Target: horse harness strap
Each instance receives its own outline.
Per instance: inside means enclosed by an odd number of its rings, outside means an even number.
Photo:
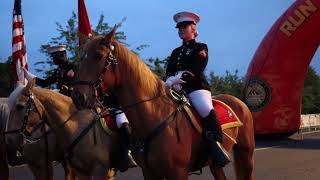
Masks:
[[[180,92],[180,93],[173,90],[170,90],[169,93],[174,101],[180,104],[184,104],[184,106],[182,106],[183,111],[187,114],[187,118],[188,118],[192,126],[197,132],[201,134],[202,132],[202,128],[195,118],[191,109],[191,106],[184,92]]]
[[[149,145],[151,141],[159,135],[160,135],[160,133],[164,131],[167,126],[176,119],[177,118],[175,118],[179,110],[180,112],[181,110],[181,106],[178,106],[175,111],[174,111],[160,124],[152,131],[151,132],[147,137],[143,138],[134,138],[133,142],[133,146],[139,153],[143,153],[145,160],[146,165],[148,168],[148,161]]]
[[[188,119],[189,119],[191,124],[197,132],[201,134],[202,132],[202,128],[195,118],[195,117],[192,112],[189,106],[183,106],[183,109],[184,111],[187,115]]]
[[[125,107],[122,107],[123,112],[129,111],[127,110],[131,108],[132,108],[140,104],[141,104],[151,101],[158,99],[158,98],[166,96],[166,94],[159,94],[161,95],[157,95],[151,98],[142,100],[138,102],[124,106]]]
[[[73,154],[72,153],[72,152],[75,147],[81,140],[94,126],[100,119],[102,116],[106,115],[106,114],[105,110],[104,112],[97,114],[95,116],[91,122],[90,122],[86,128],[81,131],[81,132],[72,143],[65,148],[65,158],[67,158],[70,162],[71,160],[71,158]]]

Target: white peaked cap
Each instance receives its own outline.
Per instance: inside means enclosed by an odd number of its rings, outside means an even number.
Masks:
[[[56,46],[52,46],[48,47],[48,52],[51,53],[57,52],[60,51],[65,51],[66,49],[66,45],[58,45]]]
[[[173,17],[174,20],[177,24],[182,22],[189,21],[194,22],[192,23],[196,24],[200,21],[200,17],[196,14],[191,12],[180,12],[176,14]]]

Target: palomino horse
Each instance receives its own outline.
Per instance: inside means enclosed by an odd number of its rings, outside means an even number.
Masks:
[[[26,143],[21,141],[22,137],[23,129],[22,129],[24,120],[29,116],[24,108],[24,103],[17,102],[18,98],[23,90],[24,86],[18,85],[14,91],[11,94],[8,101],[8,104],[11,110],[11,114],[8,107],[7,115],[9,118],[8,122],[3,120],[3,124],[5,124],[7,129],[6,133],[7,148],[15,152],[19,148],[22,146],[22,151],[25,160],[33,174],[36,180],[45,180],[50,179],[53,175],[53,170],[52,163],[54,160],[62,163],[63,167],[65,171],[65,180],[72,180],[76,178],[74,173],[70,166],[64,158],[62,148],[57,144],[56,137],[53,133],[50,134],[46,137],[44,136],[37,141],[31,142]],[[36,130],[35,128],[33,134],[41,136],[41,129],[39,128]]]
[[[6,150],[5,137],[4,133],[5,127],[5,122],[7,121],[9,112],[9,109],[6,103],[4,97],[2,100],[0,97],[0,179],[7,180],[9,177],[9,171],[7,159]]]
[[[113,165],[117,163],[117,160],[119,149],[118,137],[116,135],[112,136],[106,133],[99,123],[96,123],[98,115],[94,112],[90,110],[86,110],[78,111],[70,98],[59,93],[46,89],[38,88],[34,88],[35,81],[33,80],[24,88],[18,94],[11,112],[8,124],[8,129],[15,129],[21,127],[21,122],[27,110],[28,118],[24,120],[24,129],[29,134],[33,134],[34,129],[41,123],[48,125],[51,129],[44,132],[48,135],[55,135],[58,147],[57,145],[55,151],[61,151],[67,156],[70,163],[74,169],[76,174],[79,179],[89,179],[92,174],[94,179],[113,179],[115,173],[112,169]],[[94,125],[88,129],[89,125]],[[82,133],[87,130],[89,130],[86,133]],[[49,147],[49,151],[53,148]],[[39,158],[38,154],[35,155]]]
[[[105,36],[97,36],[88,41],[83,47],[82,51],[80,68],[75,83],[75,90],[72,97],[76,105],[80,108],[93,106],[95,99],[95,90],[100,84],[104,89],[111,90],[116,94],[118,102],[124,110],[133,129],[134,149],[133,154],[138,164],[143,168],[143,173],[146,180],[158,180],[162,179],[175,180],[184,180],[188,179],[189,171],[193,169],[196,165],[197,160],[208,151],[201,143],[200,134],[195,131],[184,112],[178,110],[180,105],[174,102],[168,95],[163,81],[156,77],[144,63],[133,53],[114,39],[115,28],[110,33]],[[237,115],[244,126],[227,129],[224,132],[237,141],[235,142],[225,136],[223,146],[229,151],[234,150],[234,157],[237,179],[242,179],[244,180],[253,179],[253,154],[255,145],[254,136],[253,122],[251,113],[245,104],[235,97],[228,95],[221,95],[216,97],[229,105]],[[223,169],[214,169],[211,167],[215,179],[226,179]],[[168,119],[172,118],[174,113],[175,119],[169,123]]]

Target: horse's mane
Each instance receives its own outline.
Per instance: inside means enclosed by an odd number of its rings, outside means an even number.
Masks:
[[[118,59],[124,63],[125,63],[125,66],[120,68],[121,70],[121,74],[125,72],[129,75],[128,77],[133,80],[136,80],[133,82],[137,84],[137,86],[135,87],[139,88],[143,87],[144,89],[154,93],[158,91],[159,89],[159,79],[141,59],[134,53],[129,50],[123,45],[115,40],[114,47],[115,45],[115,55]]]
[[[36,87],[36,88],[33,89],[33,91],[37,98],[43,103],[48,103],[52,104],[53,103],[63,105],[68,105],[64,108],[70,108],[74,110],[76,109],[73,103],[71,98],[60,93],[49,89]]]
[[[66,101],[71,101],[71,99],[69,97],[62,94],[56,91],[49,89],[37,87],[32,90],[37,94],[45,97],[46,99],[51,100],[55,100],[53,101],[60,100],[64,100],[62,101],[68,100]],[[42,97],[37,97],[40,98]]]
[[[43,97],[36,97],[39,98],[44,98],[48,101],[57,101],[57,100],[66,102],[71,103],[72,103],[72,100],[68,97],[61,94],[52,90],[47,89],[43,88],[36,87],[32,90],[39,96],[40,95]],[[14,90],[10,95],[8,99],[8,106],[10,110],[12,110],[18,98],[22,93],[24,89],[27,86],[20,84],[18,84],[16,88]]]
[[[19,97],[19,94],[20,96],[22,92],[25,87],[25,85],[23,85],[19,83],[18,83],[17,87],[14,90],[10,95],[8,99],[8,106],[10,110],[12,109],[16,102],[18,97]]]

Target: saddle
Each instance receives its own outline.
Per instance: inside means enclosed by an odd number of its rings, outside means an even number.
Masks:
[[[228,105],[221,101],[214,98],[214,95],[212,98],[212,103],[218,119],[220,122],[223,131],[224,130],[230,128],[241,126],[242,126],[242,124],[236,114]],[[184,92],[180,93],[172,90],[170,90],[170,94],[171,96],[176,102],[185,104],[183,107],[184,112],[187,114],[190,121],[192,125],[198,133],[202,133],[201,120],[202,119],[195,109],[189,101]]]

